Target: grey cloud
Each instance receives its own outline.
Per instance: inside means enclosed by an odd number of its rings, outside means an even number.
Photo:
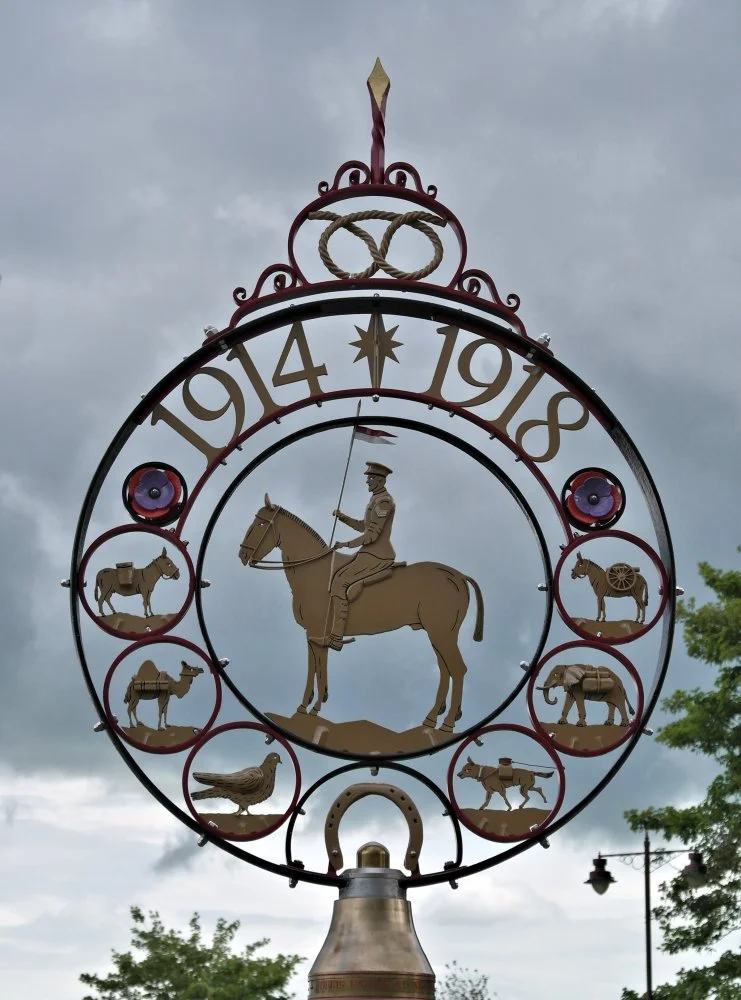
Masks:
[[[167,842],[159,856],[152,865],[152,870],[158,874],[164,874],[180,869],[189,870],[200,849],[195,835],[189,831]]]
[[[629,16],[619,3],[595,19],[584,2],[473,6],[466,16],[417,1],[373,19],[349,4],[273,3],[269,15],[238,3],[150,5],[153,17],[128,25],[111,21],[113,5],[84,3],[11,5],[3,24],[0,107],[4,124],[0,317],[6,348],[0,368],[1,466],[27,498],[22,506],[0,502],[0,611],[4,656],[0,752],[19,771],[110,772],[122,788],[130,779],[104,735],[92,735],[93,712],[74,658],[60,578],[68,576],[67,554],[83,491],[104,448],[141,393],[200,342],[202,326],[227,322],[234,285],[251,285],[266,264],[286,258],[282,226],[345,158],[367,156],[370,129],[364,80],[377,53],[393,78],[386,133],[389,156],[412,160],[467,226],[471,265],[490,269],[501,292],[517,290],[529,330],[549,330],[557,355],[595,385],[622,420],[652,469],[673,527],[680,584],[699,593],[695,564],[702,558],[727,566],[734,557],[739,477],[734,449],[739,427],[737,324],[739,139],[730,123],[736,111],[739,5],[675,0],[655,21]],[[587,855],[622,826],[624,808],[680,798],[707,780],[707,765],[689,755],[669,754],[646,737],[610,788],[559,837],[583,841]],[[343,711],[357,694],[372,699],[372,677],[348,677],[347,663],[368,665],[348,657],[333,667],[332,707]],[[679,637],[666,690],[709,683],[709,673],[684,655]],[[406,680],[426,691],[434,678],[423,645],[405,636]],[[184,835],[166,845],[153,866],[162,874],[188,865],[196,851]],[[299,635],[279,635],[279,656],[297,658],[290,696],[302,686],[304,654]],[[328,524],[317,500],[308,505],[286,484],[286,499],[314,524]],[[224,617],[243,610],[252,582],[244,570],[244,592],[224,599]],[[220,640],[239,671],[239,637],[232,629]],[[285,623],[289,598],[283,580],[273,595]],[[304,755],[307,782],[325,765]],[[254,660],[270,663],[271,648],[257,642]],[[329,793],[308,819],[315,834]],[[434,758],[414,766],[430,774],[441,766]],[[362,821],[348,817],[350,840]],[[413,523],[404,541],[417,544]]]

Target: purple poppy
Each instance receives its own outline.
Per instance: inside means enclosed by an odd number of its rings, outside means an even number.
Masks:
[[[573,519],[581,524],[588,525],[608,520],[620,511],[623,501],[620,488],[599,472],[587,470],[572,479],[567,488],[572,492],[565,500],[567,510]]]
[[[171,504],[175,495],[175,487],[164,470],[152,468],[142,472],[139,477],[134,489],[134,500],[137,505],[147,511],[158,511],[168,508]]]
[[[615,505],[614,488],[608,480],[602,477],[592,476],[574,490],[574,502],[576,506],[582,513],[590,514],[596,519],[601,519],[612,513]]]

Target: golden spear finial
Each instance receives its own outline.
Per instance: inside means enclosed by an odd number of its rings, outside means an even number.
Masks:
[[[379,58],[377,58],[367,82],[371,100],[373,126],[372,127],[371,168],[371,183],[383,184],[385,161],[385,115],[386,103],[390,87],[390,80]]]

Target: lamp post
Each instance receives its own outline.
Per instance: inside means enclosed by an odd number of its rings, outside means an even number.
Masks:
[[[653,1000],[652,977],[650,875],[652,868],[657,868],[668,862],[671,856],[683,853],[685,849],[659,849],[651,852],[648,830],[645,830],[643,852],[623,852],[616,854],[600,854],[593,860],[594,868],[584,884],[590,884],[598,895],[603,895],[615,880],[606,865],[606,858],[616,857],[625,864],[632,865],[632,858],[643,858],[645,900],[646,982],[646,1000]],[[689,864],[683,869],[681,875],[692,889],[702,887],[707,881],[707,871],[700,852],[692,851],[689,855]]]

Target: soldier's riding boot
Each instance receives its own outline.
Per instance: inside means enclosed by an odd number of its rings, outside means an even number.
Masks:
[[[339,597],[333,596],[333,617],[330,635],[328,638],[328,644],[329,648],[340,651],[344,644],[344,634],[349,605],[347,600]]]
[[[322,637],[308,637],[312,641],[337,651],[341,650],[344,645],[355,641],[355,637],[345,640],[344,633],[348,612],[348,601],[333,594],[332,599],[332,624],[329,634]]]

